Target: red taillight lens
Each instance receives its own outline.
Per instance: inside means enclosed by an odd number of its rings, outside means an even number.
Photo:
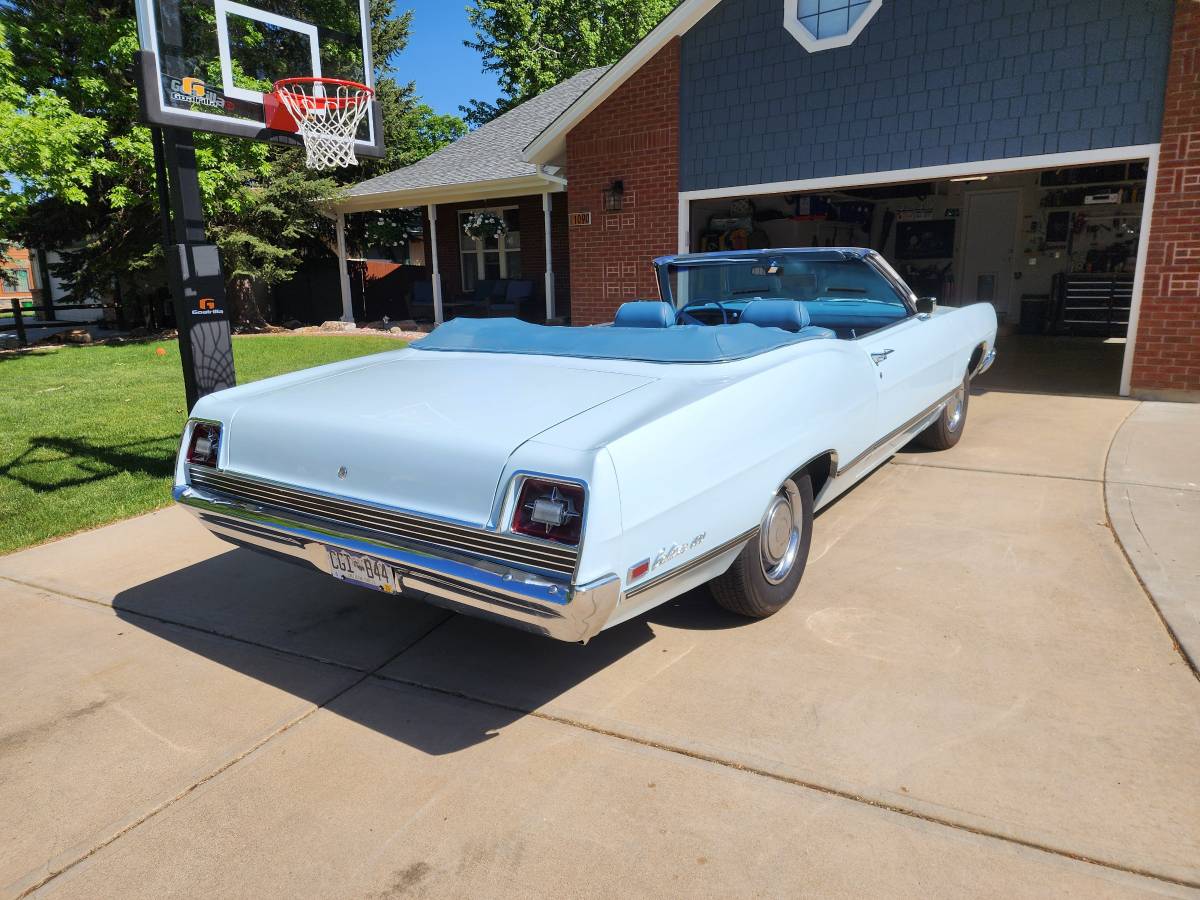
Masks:
[[[522,484],[513,517],[512,530],[518,533],[571,545],[578,545],[582,531],[585,496],[583,487],[576,484],[527,477]]]
[[[217,463],[221,432],[220,426],[206,423],[197,423],[194,427],[188,448],[187,461],[192,464],[215,468]]]

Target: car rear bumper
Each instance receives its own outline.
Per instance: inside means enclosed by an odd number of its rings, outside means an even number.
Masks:
[[[431,603],[462,613],[490,619],[568,642],[586,642],[605,626],[620,601],[620,581],[614,574],[582,585],[467,555],[388,542],[366,530],[227,497],[191,486],[176,486],[173,498],[196,516],[210,532],[232,543],[307,564],[333,576],[327,546],[387,560],[395,569],[404,593],[413,592]]]

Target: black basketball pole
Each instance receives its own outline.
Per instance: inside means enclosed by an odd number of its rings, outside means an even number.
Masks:
[[[229,318],[226,312],[224,282],[217,248],[206,240],[202,202],[198,178],[193,133],[189,130],[164,126],[161,149],[162,164],[158,169],[161,199],[164,173],[169,191],[170,214],[164,208],[164,219],[169,243],[164,247],[174,304],[188,411],[204,395],[236,385]],[[156,163],[160,154],[156,140]]]

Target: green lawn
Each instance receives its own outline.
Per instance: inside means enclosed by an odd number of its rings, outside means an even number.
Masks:
[[[145,512],[169,503],[174,454],[187,417],[177,343],[172,342],[49,348],[22,354],[0,354],[0,554],[69,533]],[[239,384],[342,359],[402,348],[403,344],[389,337],[289,336],[234,338],[235,358]]]

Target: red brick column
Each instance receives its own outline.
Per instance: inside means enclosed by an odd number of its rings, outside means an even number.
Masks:
[[[629,299],[658,297],[651,259],[677,251],[679,163],[679,42],[677,38],[661,50],[566,136],[569,213],[591,213],[591,225],[572,225],[569,229],[571,258],[571,321],[574,326],[610,321],[619,305]],[[621,212],[605,213],[602,193],[616,180],[624,182],[625,198]]]
[[[1177,0],[1155,196],[1150,223],[1147,261],[1130,384],[1134,395],[1200,399],[1200,0]]]

